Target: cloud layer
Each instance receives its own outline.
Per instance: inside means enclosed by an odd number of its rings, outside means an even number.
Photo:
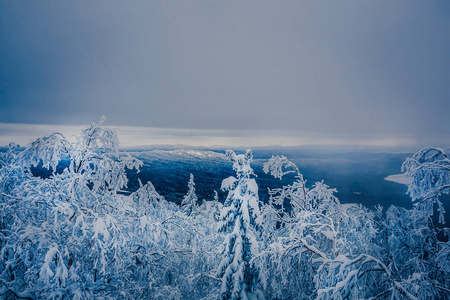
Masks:
[[[376,140],[380,138],[407,137],[420,141],[442,141],[448,137],[450,102],[450,55],[450,3],[444,2],[411,1],[407,2],[377,1],[316,2],[310,1],[212,1],[133,1],[126,4],[118,1],[51,1],[25,4],[15,1],[1,1],[0,6],[0,122],[7,123],[85,125],[104,113],[113,125],[141,127],[263,131],[293,131],[298,135],[317,136],[332,140],[335,136],[345,136],[355,140]]]
[[[295,131],[271,130],[245,130],[195,129],[154,128],[146,127],[121,126],[107,126],[115,129],[118,135],[121,147],[125,148],[149,145],[176,145],[176,144],[207,147],[212,146],[237,147],[286,146],[316,145],[323,146],[330,145],[353,146],[378,146],[394,148],[406,148],[416,145],[416,141],[410,137],[386,136],[380,136],[373,138],[356,138],[351,135],[337,135],[330,137],[326,134],[321,135],[300,133]],[[84,126],[4,123],[0,123],[0,146],[8,145],[11,141],[24,146],[34,141],[38,138],[54,132],[60,132],[70,141],[75,142],[75,137],[80,134]]]

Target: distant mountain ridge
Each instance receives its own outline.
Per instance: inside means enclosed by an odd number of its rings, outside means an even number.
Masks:
[[[208,150],[203,150],[187,148],[181,148],[176,149],[162,149],[135,151],[123,151],[137,157],[152,159],[158,159],[156,158],[165,159],[169,159],[173,160],[182,159],[218,159],[227,160],[226,156],[222,153],[217,152]]]

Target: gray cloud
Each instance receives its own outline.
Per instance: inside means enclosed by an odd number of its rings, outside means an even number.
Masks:
[[[286,130],[332,138],[343,136],[361,139],[395,135],[420,140],[439,141],[448,138],[450,99],[450,55],[450,4],[419,1],[402,2],[380,1],[313,2],[287,1],[268,2],[254,1],[138,1],[134,2],[104,1],[55,1],[37,2],[1,1],[0,6],[0,121],[5,123],[86,124],[105,114],[109,124],[169,128],[241,130]]]
[[[414,149],[410,146],[417,146],[417,141],[408,137],[392,135],[381,135],[370,137],[357,137],[351,134],[335,134],[331,137],[329,134],[303,133],[297,131],[267,130],[249,130],[233,129],[229,130],[217,129],[185,129],[140,127],[132,126],[113,126],[118,135],[121,147],[132,147],[150,145],[167,145],[180,144],[194,146],[224,146],[231,147],[286,146],[317,145],[362,146],[379,146],[400,149]],[[38,138],[54,132],[61,132],[70,142],[76,142],[76,138],[84,128],[78,125],[49,125],[6,123],[0,123],[0,146],[8,145],[12,141],[20,145],[24,146],[34,141]]]

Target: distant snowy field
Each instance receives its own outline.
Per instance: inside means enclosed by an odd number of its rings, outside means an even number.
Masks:
[[[393,174],[395,175],[390,175],[386,177],[385,176],[385,180],[395,182],[401,184],[407,185],[411,184],[411,180],[407,178],[402,174]]]

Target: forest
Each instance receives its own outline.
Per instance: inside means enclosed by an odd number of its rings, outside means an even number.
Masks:
[[[264,171],[279,179],[288,174],[294,178],[291,184],[270,189],[268,202],[259,201],[258,181],[251,166],[253,155],[251,149],[239,154],[229,149],[225,153],[236,174],[224,179],[218,189],[226,192],[226,199],[220,199],[217,191],[214,197],[201,201],[197,198],[194,175],[186,184],[186,193],[180,205],[160,195],[151,182],[139,182],[139,188],[131,192],[127,190],[127,170],[139,171],[143,161],[119,150],[119,142],[115,130],[104,127],[103,120],[84,129],[73,143],[59,133],[48,134],[22,149],[12,142],[0,158],[0,298],[7,299],[323,299],[450,299],[450,229],[444,225],[445,210],[439,196],[450,192],[450,158],[441,148],[424,148],[405,160],[401,169],[410,182],[408,192],[413,204],[412,210],[394,206],[370,209],[360,204],[342,204],[336,196],[336,190],[321,181],[310,184],[297,166],[284,156],[274,155],[264,165]],[[48,177],[37,176],[30,170],[39,165],[52,172]]]

